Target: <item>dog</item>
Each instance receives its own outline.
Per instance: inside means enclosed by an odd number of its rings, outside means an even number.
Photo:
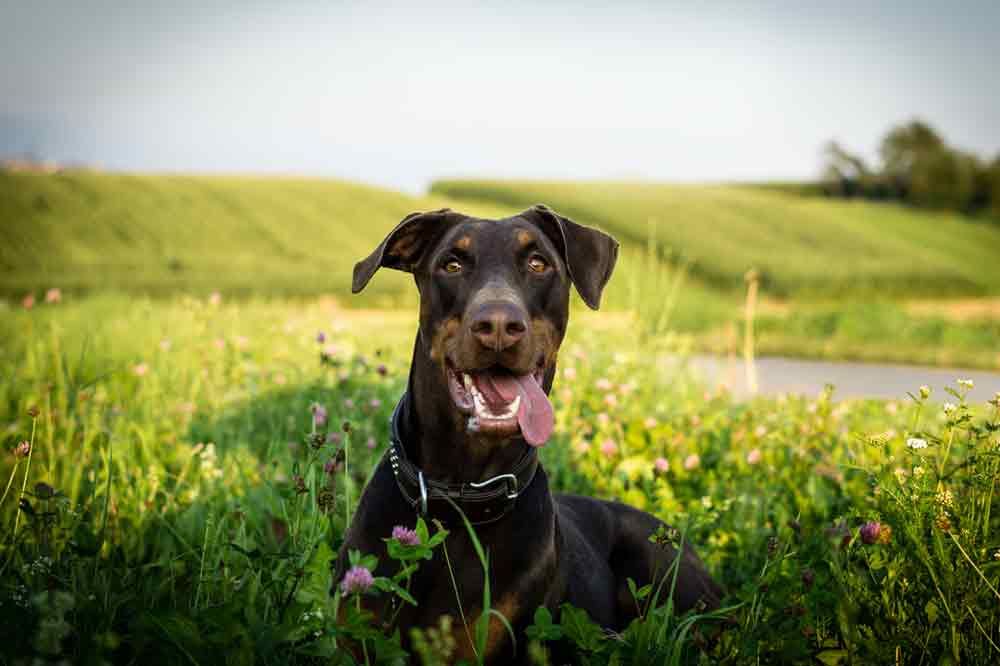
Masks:
[[[618,502],[552,493],[536,451],[554,432],[553,410],[548,398],[556,372],[557,354],[568,324],[571,283],[589,308],[597,309],[616,262],[619,245],[610,235],[574,222],[541,204],[513,216],[498,220],[478,219],[447,209],[407,215],[354,270],[352,290],[358,294],[382,266],[412,273],[420,296],[419,320],[407,388],[392,417],[393,442],[364,490],[334,567],[334,586],[347,569],[349,549],[379,556],[377,575],[391,575],[384,541],[395,525],[413,526],[418,516],[441,519],[451,530],[445,543],[454,576],[440,553],[421,565],[409,588],[418,606],[405,605],[395,618],[406,647],[411,628],[434,626],[443,614],[454,617],[455,660],[474,658],[473,647],[459,615],[461,607],[471,628],[482,611],[483,570],[454,505],[476,526],[476,535],[489,555],[492,606],[507,618],[516,636],[518,651],[499,620],[491,616],[485,657],[488,664],[528,663],[524,633],[539,605],[555,614],[565,601],[586,611],[594,621],[611,630],[621,630],[638,614],[627,580],[641,587],[667,572],[678,550],[649,542],[662,523],[651,515]],[[677,610],[718,607],[722,592],[693,550],[684,545],[673,598]],[[365,597],[365,602],[380,622],[387,622],[386,601]]]

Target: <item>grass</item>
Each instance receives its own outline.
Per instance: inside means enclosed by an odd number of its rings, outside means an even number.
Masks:
[[[1000,288],[1000,268],[994,258],[1000,255],[1000,230],[994,225],[973,223],[956,216],[916,212],[899,206],[811,199],[754,187],[674,185],[610,182],[476,181],[439,181],[431,188],[434,194],[470,202],[486,202],[516,207],[542,201],[581,222],[598,225],[639,246],[653,233],[671,261],[686,265],[691,275],[710,287],[739,292],[745,272],[754,267],[761,272],[762,290],[773,297],[802,299],[864,297],[934,297],[996,294]]]
[[[38,660],[80,663],[345,663],[336,641],[364,635],[371,662],[402,663],[394,638],[373,628],[357,607],[358,591],[329,596],[331,559],[364,481],[387,444],[387,417],[404,384],[416,311],[340,310],[328,301],[157,299],[102,295],[24,310],[7,308],[0,320],[0,484],[9,488],[0,501],[0,655],[5,663]],[[536,614],[528,650],[540,664],[557,638],[575,646],[580,663],[939,663],[992,663],[1000,651],[1000,513],[995,492],[1000,476],[1000,405],[966,405],[962,385],[933,403],[917,391],[893,401],[835,401],[836,393],[734,403],[726,393],[698,385],[667,361],[684,339],[668,336],[659,310],[645,311],[665,328],[642,341],[623,315],[575,312],[555,388],[556,434],[542,452],[554,488],[627,501],[659,515],[681,529],[728,591],[726,614],[674,615],[669,607],[645,603],[643,619],[617,638],[606,636],[570,607],[555,617]],[[417,640],[419,664],[439,663],[465,634],[454,617],[450,632],[428,631]],[[442,557],[424,530],[425,550],[396,549],[401,573],[366,593],[405,596],[407,568],[425,556]],[[316,422],[316,403],[328,410],[326,423]],[[356,565],[370,568],[371,561],[358,554]],[[481,643],[484,628],[467,632]]]
[[[230,295],[314,296],[318,294],[348,295],[353,263],[370,252],[386,232],[409,212],[443,207],[449,203],[437,197],[414,197],[378,188],[332,180],[294,178],[133,175],[70,171],[50,175],[0,171],[0,294],[13,297],[55,286],[72,293],[111,289],[158,296],[219,290]],[[402,275],[380,278],[363,303],[399,303],[410,296],[409,283]],[[486,216],[496,211],[492,205],[467,207]]]
[[[351,270],[407,212],[448,206],[482,216],[504,216],[539,200],[615,234],[623,241],[622,259],[604,298],[604,309],[636,313],[647,338],[668,331],[690,334],[693,347],[723,354],[740,341],[730,331],[741,331],[743,274],[750,265],[762,268],[764,296],[782,306],[764,310],[758,321],[758,350],[775,354],[1000,368],[996,315],[987,309],[972,317],[950,318],[947,300],[918,312],[896,300],[996,293],[1000,231],[949,217],[918,213],[891,206],[816,200],[750,188],[611,184],[439,182],[430,196],[417,197],[346,182],[322,179],[137,175],[69,171],[55,174],[0,172],[0,296],[16,301],[31,293],[39,301],[47,288],[60,288],[65,297],[112,291],[167,300],[181,294],[221,293],[227,298],[307,299],[329,295],[352,307],[413,305],[416,297],[409,276],[384,270],[360,297],[348,297]]]

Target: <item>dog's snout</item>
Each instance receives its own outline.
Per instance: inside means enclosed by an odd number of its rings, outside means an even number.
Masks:
[[[522,308],[513,303],[507,302],[491,302],[480,305],[472,315],[470,319],[470,329],[472,333],[484,347],[497,351],[503,351],[517,344],[525,335],[528,329],[527,318]]]

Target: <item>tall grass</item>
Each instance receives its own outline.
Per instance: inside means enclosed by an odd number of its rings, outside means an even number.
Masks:
[[[10,661],[219,663],[228,660],[281,664],[343,658],[344,637],[361,638],[371,662],[403,663],[397,640],[373,626],[357,595],[389,594],[405,605],[411,563],[445,555],[425,528],[420,539],[435,552],[396,550],[401,570],[371,587],[331,596],[330,563],[363,484],[388,442],[388,413],[404,385],[416,312],[348,312],[325,303],[235,302],[188,298],[166,301],[103,297],[12,312],[0,320],[0,486],[0,658]],[[667,605],[652,604],[639,623],[617,637],[605,634],[577,609],[535,614],[527,650],[542,664],[548,651],[568,642],[582,663],[692,663],[700,658],[719,663],[936,663],[943,658],[989,664],[999,651],[1000,530],[995,483],[1000,479],[1000,404],[968,405],[964,384],[935,404],[920,390],[891,402],[835,401],[835,393],[737,403],[661,363],[662,345],[637,343],[634,320],[578,310],[563,350],[553,392],[557,432],[541,454],[554,489],[626,501],[681,527],[730,594],[726,613],[676,616]],[[418,654],[440,656],[466,635],[457,616],[413,643]],[[468,629],[479,654],[492,620]],[[644,608],[651,592],[636,588],[637,603]],[[663,274],[664,302],[676,277]],[[356,566],[373,565],[359,552]]]

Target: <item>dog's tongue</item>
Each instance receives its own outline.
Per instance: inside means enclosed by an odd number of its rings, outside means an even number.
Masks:
[[[554,418],[552,406],[542,388],[531,373],[518,375],[488,373],[488,381],[493,389],[507,402],[514,400],[518,394],[522,397],[517,416],[522,433],[526,442],[532,446],[538,447],[544,445],[554,430]]]

